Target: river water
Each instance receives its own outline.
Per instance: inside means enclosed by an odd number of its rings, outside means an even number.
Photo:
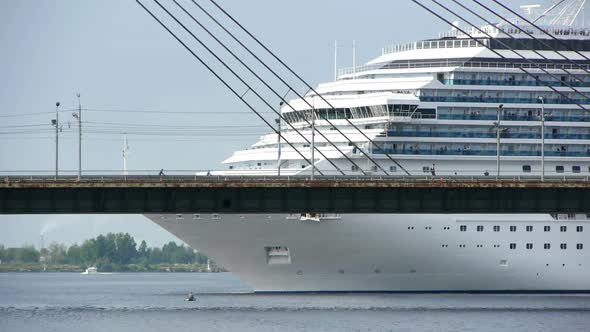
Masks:
[[[289,295],[257,295],[230,273],[215,274],[145,273],[137,274],[127,273],[107,275],[83,275],[71,273],[0,273],[0,331],[143,331],[348,331],[590,331],[590,296],[578,295],[436,295],[387,294]],[[185,302],[184,298],[189,289],[196,294],[196,302]]]

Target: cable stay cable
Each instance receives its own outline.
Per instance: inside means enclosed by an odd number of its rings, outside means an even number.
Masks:
[[[239,80],[248,88],[244,94],[240,97],[243,99],[248,92],[252,92],[256,96],[271,110],[279,117],[286,122],[286,118],[282,115],[280,111],[276,111],[273,106],[239,75],[225,62],[214,52],[197,37],[191,31],[163,6],[162,6],[158,0],[152,0],[156,3],[170,16],[205,49]],[[314,150],[318,152],[323,157],[336,169],[343,175],[346,175],[338,166],[321,151],[318,147],[314,145]],[[320,133],[323,137],[335,147],[337,151],[357,167],[356,163],[353,161],[335,145],[330,142],[324,135]],[[295,129],[295,127],[289,123],[287,124],[300,135],[308,144],[313,145],[305,136]],[[315,166],[315,161],[314,159],[312,166],[317,169]]]
[[[249,103],[245,99],[241,98],[239,93],[228,83],[200,57],[186,44],[169,28],[144,5],[140,0],[135,1],[175,39],[197,60],[221,82],[227,88],[237,97],[269,127],[276,133],[280,135],[280,133]],[[311,162],[290,142],[284,137],[285,142],[298,154],[308,163],[311,165]],[[322,176],[323,174],[319,169],[318,171]]]
[[[417,4],[438,18],[442,21],[453,27],[479,44],[488,49],[493,53],[497,55],[503,59],[510,60],[504,56],[481,41],[477,38],[470,34],[465,31],[451,22],[416,0],[410,0]],[[588,111],[588,109],[578,102],[572,99],[567,95],[561,92],[553,87],[549,84],[540,80],[534,74],[527,70],[521,67],[517,67],[519,70],[533,78],[544,86],[548,88],[566,99],[572,102],[572,104],[577,106],[584,110]],[[533,62],[531,60],[531,63],[541,70],[550,75],[553,75],[546,71],[541,68]],[[486,34],[485,32],[478,28],[473,27],[482,33]]]
[[[533,21],[535,23],[540,20],[542,19],[552,11],[565,2],[567,0],[560,0],[559,2],[554,4]]]
[[[313,117],[317,115],[331,126],[354,147],[374,164],[379,169],[384,172],[384,174],[389,175],[387,171],[371,157],[352,140],[347,136],[336,126],[319,112],[315,112],[315,107],[313,106],[290,85],[247,47],[221,24],[215,19],[201,6],[193,0],[191,0],[196,6],[208,16],[246,50],[259,62],[285,85],[292,91],[313,110]],[[256,77],[284,103],[292,110],[295,111],[297,110],[283,97],[271,87],[257,74],[237,56],[207,28],[205,27],[181,6],[176,0],[172,0],[204,30],[213,38]],[[303,116],[303,120],[309,125],[312,125],[307,118]],[[337,149],[340,150],[339,148],[325,137],[323,137]],[[353,163],[359,170],[362,169]]]
[[[163,10],[200,44],[204,48],[214,57],[231,73],[251,91],[271,110],[275,112],[275,114],[285,120],[285,119],[280,113],[276,111],[270,103],[263,97],[239,75],[224,61],[214,52],[209,48],[197,37],[181,22],[166,8],[157,0],[152,0]],[[315,149],[321,155],[337,170],[343,175],[346,175],[338,166],[334,164],[332,160],[328,158],[316,147]],[[296,132],[309,144],[312,144],[304,135],[293,126],[290,123],[289,126]],[[240,100],[246,100],[241,95],[236,93]],[[309,164],[316,169],[314,161]],[[277,132],[277,134],[284,138],[282,134]],[[304,159],[309,162],[307,158]],[[273,130],[277,131],[273,127]]]
[[[272,92],[276,96],[285,104],[289,106],[294,111],[296,111],[286,99],[273,88],[239,57],[232,51],[228,48],[226,44],[221,41],[208,29],[202,24],[181,5],[176,0],[172,0],[177,6],[197,24],[205,31],[243,66]],[[341,150],[336,144],[331,141],[319,130],[314,130],[318,133],[343,156],[355,166],[360,169],[360,167]],[[311,122],[306,118],[304,117],[305,122],[310,126],[313,126]],[[286,120],[280,111],[276,114],[282,117],[280,118],[286,121]],[[319,149],[318,147],[314,149],[327,159]],[[203,45],[204,48],[210,49]],[[354,144],[350,139],[349,141]]]
[[[306,95],[310,92],[312,92],[328,105],[330,109],[335,110],[334,106],[329,102],[320,94],[305,80],[265,45],[224,9],[213,0],[208,0],[211,2],[225,15],[267,52],[284,67],[308,88]],[[205,9],[194,0],[190,0],[198,7],[219,26],[246,50],[268,70],[284,84],[287,86],[303,101],[310,107],[314,107],[290,85],[273,70],[263,61],[257,56],[234,35]],[[395,160],[378,144],[374,144],[372,139],[370,138],[351,121],[349,119],[345,119],[349,125],[357,131],[370,143],[378,150],[384,154],[387,158],[401,169],[408,175],[411,174],[400,164]],[[318,115],[325,121],[335,128],[338,133],[347,138],[338,128],[339,127],[333,125],[329,119],[318,112]],[[387,174],[385,170],[371,158],[367,156],[373,163]],[[362,149],[359,149],[360,152],[366,155]]]

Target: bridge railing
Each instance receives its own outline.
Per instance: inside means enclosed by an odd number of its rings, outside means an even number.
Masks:
[[[487,176],[478,171],[478,175],[448,175],[444,174],[436,175],[428,174],[410,175],[392,175],[388,176],[376,174],[370,175],[328,175],[312,177],[308,174],[302,175],[283,175],[255,174],[241,175],[221,174],[197,175],[197,172],[186,174],[177,173],[161,175],[139,174],[130,175],[98,174],[87,174],[78,179],[77,175],[62,175],[57,177],[49,175],[21,174],[8,174],[0,172],[0,183],[71,183],[75,182],[90,183],[104,182],[113,183],[195,183],[218,182],[266,182],[283,183],[308,181],[319,182],[376,182],[380,181],[424,183],[441,182],[485,182],[489,183],[502,182],[541,182],[541,176],[536,172],[532,172],[527,175],[508,175],[497,177],[492,174]],[[543,181],[549,183],[559,183],[590,182],[590,175],[578,174],[552,175],[546,174]]]

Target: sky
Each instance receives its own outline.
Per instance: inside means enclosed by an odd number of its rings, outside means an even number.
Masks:
[[[236,150],[246,148],[270,130],[146,13],[134,0],[21,0],[0,1],[0,175],[33,174],[53,174],[55,166],[55,133],[50,121],[55,118],[55,102],[60,102],[60,121],[59,168],[62,174],[73,174],[78,167],[77,124],[71,113],[78,107],[77,92],[81,97],[83,128],[83,174],[121,174],[123,138],[127,132],[130,150],[127,166],[132,174],[156,174],[160,170],[190,174],[198,170],[222,169],[220,163]],[[436,37],[449,28],[409,0],[368,0],[364,1],[312,0],[285,1],[269,0],[217,0],[223,7],[312,85],[333,79],[334,41],[339,40],[338,67],[352,66],[352,41],[356,39],[358,64],[369,61],[378,56],[383,46]],[[27,244],[39,245],[39,235],[44,232],[45,244],[55,241],[71,244],[107,232],[128,232],[140,241],[144,239],[151,245],[160,245],[175,238],[141,216],[0,216],[0,243],[9,247]],[[224,51],[193,22],[186,21],[191,31],[216,53]],[[178,0],[216,34],[222,33],[188,0]],[[271,124],[276,117],[268,107],[257,101],[250,92],[246,97]],[[231,40],[228,47],[259,73],[263,70]],[[263,76],[278,92],[285,93],[289,89],[265,72]],[[214,59],[193,40],[188,44],[210,64]],[[248,89],[225,71],[223,75],[242,94]],[[289,76],[288,82],[302,94],[306,91],[302,83]],[[207,9],[218,15],[209,0],[197,0]],[[171,0],[160,0],[176,14],[180,13]],[[278,100],[268,91],[262,95],[271,99],[271,105],[278,105]],[[191,37],[177,27],[173,30],[186,40]],[[504,2],[514,6],[531,2],[513,0]],[[150,9],[157,9],[152,0],[142,0]],[[238,63],[226,54],[221,58],[233,65]],[[248,46],[259,52],[255,44],[248,42]],[[261,84],[248,80],[257,89]],[[212,65],[218,71],[221,65]]]

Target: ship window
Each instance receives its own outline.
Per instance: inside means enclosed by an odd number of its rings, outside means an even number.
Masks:
[[[234,166],[229,166],[229,169],[232,170],[234,169]]]
[[[583,226],[577,226],[576,229],[577,232],[583,232]]]
[[[533,249],[533,244],[531,243],[527,243],[526,245],[526,249],[531,250],[529,249]]]
[[[560,243],[560,248],[564,250],[567,249],[567,244],[566,243],[562,243],[561,245]]]
[[[371,167],[371,169],[373,172],[377,172],[378,171],[378,167],[375,165]]]
[[[544,232],[550,232],[551,228],[550,226],[544,226]]]
[[[566,232],[567,230],[567,226],[561,226],[560,229],[561,232]]]
[[[500,226],[494,226],[493,228],[494,232],[499,232],[500,230]]]
[[[556,172],[559,173],[564,173],[564,166],[556,166]]]
[[[465,225],[461,225],[460,227],[460,231],[463,232],[465,232],[467,230],[467,226]]]
[[[531,166],[529,165],[524,165],[523,167],[522,165],[523,172],[526,173],[530,173],[531,171]]]
[[[526,226],[526,231],[528,232],[532,232],[533,230],[533,226]]]
[[[583,248],[583,244],[582,243],[578,243],[576,246],[577,250],[582,250]]]
[[[516,226],[510,226],[510,232],[516,232],[517,228]]]
[[[423,169],[423,173],[429,173],[431,172],[431,168],[428,166],[424,166]]]
[[[548,250],[548,249],[552,248],[551,247],[550,243],[545,243],[544,245],[544,249]]]
[[[258,167],[262,166],[262,163],[257,163],[257,166],[260,166]]]
[[[389,172],[397,172],[397,166],[390,166],[389,170],[391,171]]]
[[[581,167],[579,166],[572,166],[572,172],[575,173],[580,173],[581,171]]]
[[[355,171],[359,171],[359,167],[356,165],[352,165],[351,170],[357,172]]]
[[[479,232],[483,232],[484,228],[484,226],[480,225],[477,226],[477,231]]]
[[[516,243],[511,243],[510,245],[510,249],[516,249]]]

